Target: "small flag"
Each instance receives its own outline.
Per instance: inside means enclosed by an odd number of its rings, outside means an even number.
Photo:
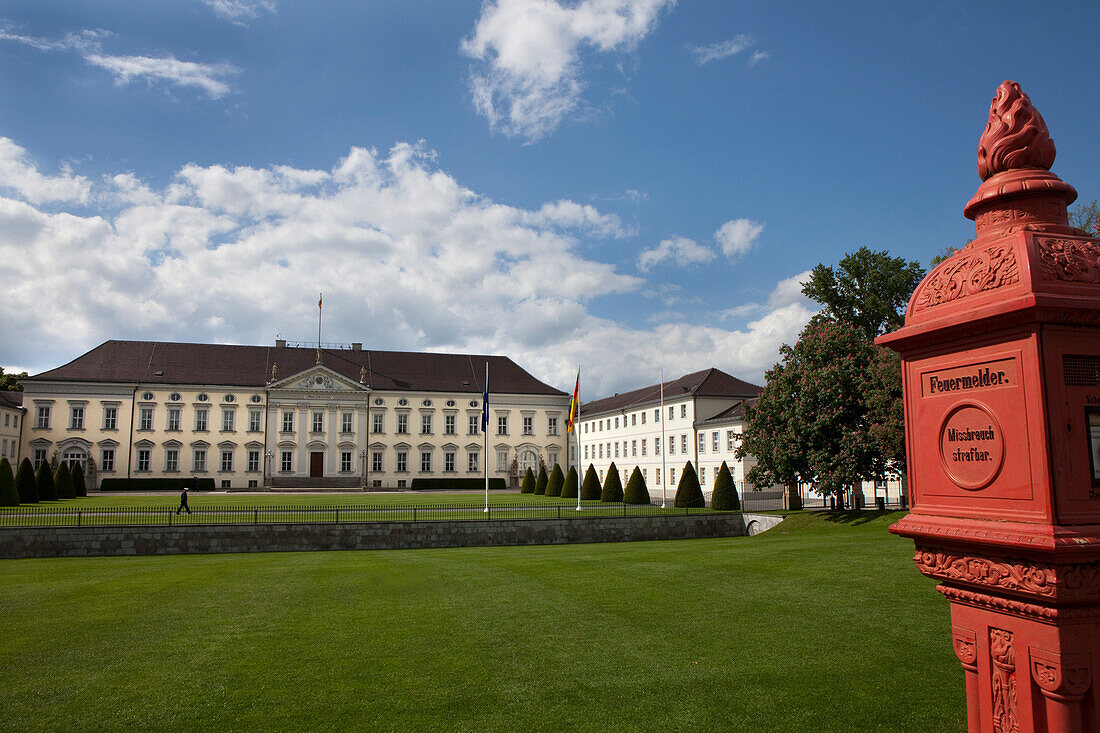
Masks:
[[[579,416],[579,369],[570,405],[569,415],[567,423],[567,433],[573,432],[576,420]]]
[[[483,433],[487,433],[489,416],[489,392],[488,369],[488,365],[486,362],[486,376],[485,380],[482,404],[481,429]]]
[[[322,294],[319,294],[318,306],[320,310],[321,306],[322,308],[322,301],[323,299]]]

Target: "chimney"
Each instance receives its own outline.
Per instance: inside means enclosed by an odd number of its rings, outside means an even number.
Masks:
[[[351,345],[353,351],[357,352],[361,352],[362,350],[362,343],[360,342],[353,342]]]
[[[276,339],[275,344],[276,348],[285,348],[287,343],[285,339]]]

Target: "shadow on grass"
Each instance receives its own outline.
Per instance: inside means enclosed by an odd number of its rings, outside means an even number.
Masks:
[[[861,525],[888,517],[895,517],[899,519],[907,512],[904,511],[825,511],[821,513],[826,522],[855,526]]]

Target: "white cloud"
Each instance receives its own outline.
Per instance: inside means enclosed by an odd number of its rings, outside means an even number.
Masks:
[[[768,307],[774,309],[800,303],[808,308],[818,308],[809,298],[802,294],[802,289],[813,271],[807,270],[803,272],[780,281],[773,290],[768,299]]]
[[[731,39],[715,43],[703,45],[689,45],[688,48],[694,57],[697,64],[702,65],[734,55],[752,46],[755,42],[751,35],[740,34]]]
[[[78,33],[69,33],[59,40],[52,40],[16,33],[8,25],[0,28],[0,39],[24,44],[45,52],[78,52],[87,64],[110,71],[119,85],[124,85],[135,79],[145,79],[151,81],[164,81],[177,86],[197,88],[212,98],[218,98],[230,93],[230,88],[225,79],[239,73],[239,68],[227,63],[203,63],[180,60],[171,55],[159,57],[110,55],[103,53],[101,41],[113,34],[100,30],[83,30]]]
[[[244,21],[256,18],[263,12],[275,13],[275,2],[271,0],[200,0],[219,17],[242,26]]]
[[[752,55],[749,62],[749,66],[754,66],[761,61],[770,58],[770,53],[763,51],[755,51]]]
[[[616,236],[618,223],[596,209],[561,200],[530,210],[495,202],[463,186],[436,165],[434,154],[422,145],[396,144],[387,154],[355,147],[329,170],[187,165],[164,187],[154,187],[130,173],[111,174],[93,183],[62,175],[55,194],[21,148],[0,137],[0,159],[21,165],[13,195],[0,195],[0,285],[0,337],[7,361],[38,371],[56,366],[112,337],[270,344],[275,333],[308,340],[314,332],[316,292],[325,292],[326,341],[362,341],[373,348],[507,354],[551,385],[569,387],[578,363],[584,367],[586,399],[654,382],[662,365],[670,376],[713,365],[755,380],[776,360],[779,344],[793,340],[809,315],[805,305],[777,295],[772,306],[740,330],[726,330],[666,311],[654,324],[632,327],[593,315],[589,304],[601,296],[644,293],[646,282],[581,253],[583,237]],[[670,288],[660,296],[668,302],[687,302]],[[680,241],[671,249],[693,252]]]
[[[48,176],[41,174],[27,158],[26,150],[7,138],[0,138],[0,189],[6,188],[12,190],[20,197],[33,204],[57,201],[83,203],[87,201],[91,184],[83,177],[74,175],[64,167],[61,176]]]
[[[732,259],[740,256],[749,251],[755,244],[764,226],[749,219],[736,219],[725,223],[715,232],[714,237],[725,255]]]
[[[553,131],[581,105],[584,86],[581,52],[590,49],[600,53],[629,52],[655,28],[660,12],[675,5],[675,0],[584,0],[567,6],[553,0],[491,0],[485,4],[472,33],[462,41],[461,51],[479,63],[471,72],[470,89],[475,107],[489,122],[492,128],[534,141]]]
[[[710,262],[716,256],[713,251],[688,238],[676,236],[661,241],[656,248],[641,251],[638,261],[639,270],[647,271],[660,262],[670,260],[682,265],[687,264],[699,264]]]

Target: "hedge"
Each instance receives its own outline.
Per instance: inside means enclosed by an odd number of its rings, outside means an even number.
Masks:
[[[528,468],[525,472],[521,485],[520,493],[525,494],[533,494],[535,489],[535,479],[534,474],[531,468]]]
[[[578,498],[578,475],[575,467],[571,466],[565,480],[561,494],[561,498]]]
[[[36,480],[32,465],[28,458],[24,458],[21,462],[16,474],[15,481],[17,490],[21,504],[36,503],[40,500],[37,491]]]
[[[76,495],[69,466],[66,461],[61,461],[58,466],[55,472],[54,477],[56,492],[59,499],[75,499]]]
[[[741,507],[735,484],[726,462],[723,461],[714,482],[711,500],[711,509],[718,511],[738,511]]]
[[[600,498],[600,502],[615,503],[619,503],[623,501],[623,490],[621,480],[616,464],[612,462],[609,467]]]
[[[15,484],[15,478],[10,463],[6,457],[0,459],[0,506],[16,506],[20,503],[18,494]]]
[[[215,478],[160,478],[145,477],[141,478],[106,478],[101,481],[100,491],[171,491],[180,492],[185,486],[193,491],[213,491],[215,487]]]
[[[540,463],[539,472],[536,481],[534,493],[537,495],[545,495],[548,482],[548,477],[544,465]]]
[[[647,505],[651,503],[649,494],[643,477],[638,467],[636,465],[629,479],[624,493],[623,502],[627,504],[643,505]]]
[[[586,471],[583,483],[580,490],[580,500],[599,500],[601,497],[601,487],[594,467],[591,463]]]
[[[53,473],[47,461],[42,461],[35,475],[35,482],[40,501],[57,501],[58,497]]]
[[[485,478],[414,478],[411,483],[410,490],[485,490]],[[505,490],[507,487],[505,478],[489,478],[489,490]]]
[[[559,465],[556,462],[549,478],[546,489],[546,496],[561,497],[562,489],[564,482],[564,475]]]
[[[79,497],[86,497],[87,493],[86,484],[82,467],[79,463],[74,463],[71,471],[73,484],[76,496]]]
[[[705,507],[706,503],[699,483],[697,474],[691,462],[687,461],[677,488],[674,505],[679,508],[690,507]]]

